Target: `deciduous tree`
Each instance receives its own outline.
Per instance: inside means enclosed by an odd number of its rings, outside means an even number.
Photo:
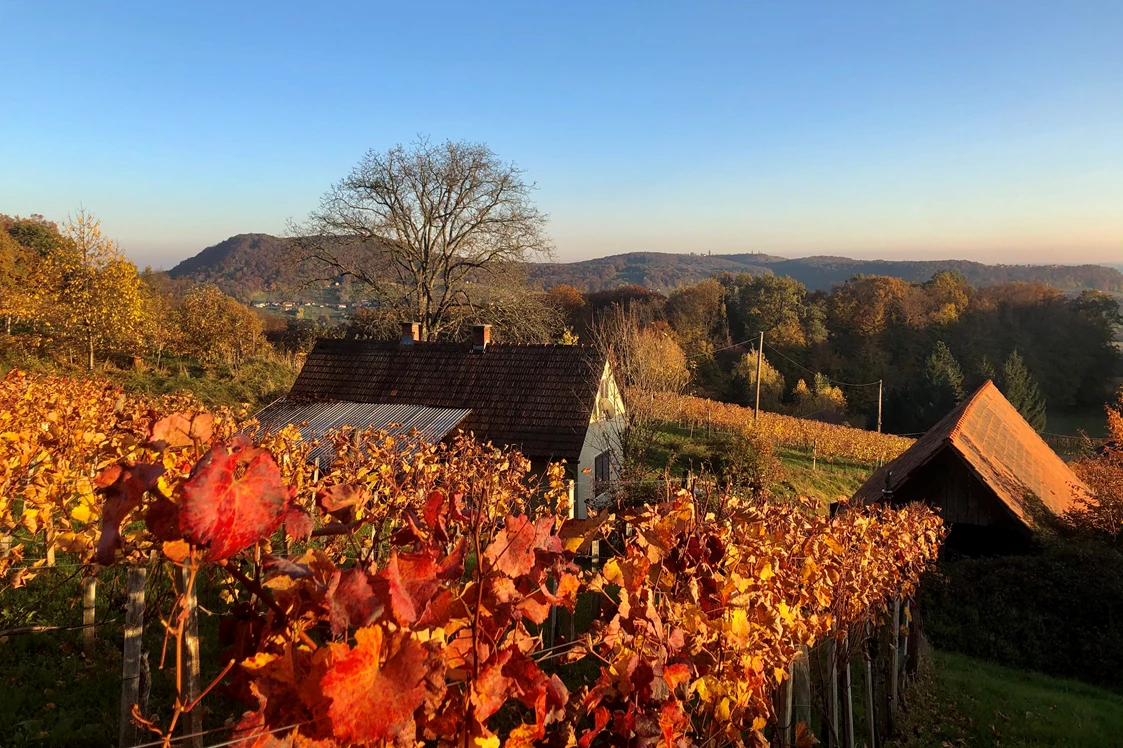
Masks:
[[[49,258],[57,273],[58,285],[55,289],[55,327],[84,351],[88,368],[92,370],[95,364],[95,354],[99,349],[110,348],[116,351],[136,348],[139,344],[142,313],[141,283],[135,266],[123,256],[116,242],[105,236],[101,230],[100,221],[83,209],[64,227],[63,233],[69,244]]]
[[[532,184],[525,182],[521,168],[502,160],[484,144],[447,141],[438,145],[422,138],[407,147],[399,145],[385,152],[371,150],[353,170],[325,194],[305,225],[293,229],[296,256],[316,272],[349,276],[368,287],[383,306],[402,310],[412,320],[420,323],[422,340],[438,337],[454,327],[479,304],[481,290],[510,267],[549,252],[550,245],[544,231],[546,218],[531,201]]]

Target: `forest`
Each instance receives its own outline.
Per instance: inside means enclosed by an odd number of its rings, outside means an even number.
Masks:
[[[673,344],[694,393],[714,399],[749,405],[755,395],[756,348],[760,333],[765,333],[761,383],[762,407],[768,410],[843,419],[861,427],[876,426],[878,383],[883,382],[883,428],[894,433],[923,432],[980,383],[992,378],[1039,430],[1047,427],[1046,415],[1100,409],[1112,395],[1120,374],[1120,351],[1114,340],[1123,318],[1114,296],[1087,290],[1073,297],[1043,284],[1011,283],[974,288],[961,274],[948,270],[922,283],[884,276],[857,276],[827,291],[811,291],[794,279],[769,275],[723,274],[665,295],[635,285],[585,294],[565,285],[552,288],[548,293],[578,337],[585,340],[604,327],[605,309],[621,309],[637,325]]]

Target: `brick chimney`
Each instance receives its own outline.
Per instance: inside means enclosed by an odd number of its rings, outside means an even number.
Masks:
[[[401,345],[411,345],[419,339],[419,331],[420,325],[416,322],[403,322],[401,325]]]
[[[491,324],[484,324],[482,325],[474,325],[472,329],[472,334],[473,350],[481,352],[485,350],[491,339]]]

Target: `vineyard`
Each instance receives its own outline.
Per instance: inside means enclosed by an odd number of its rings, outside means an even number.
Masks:
[[[879,465],[898,456],[913,443],[912,439],[770,412],[761,411],[758,419],[754,419],[754,409],[708,399],[665,392],[629,398],[632,413],[658,421],[683,424],[695,428],[712,428],[728,432],[751,431],[762,436],[776,446],[813,452],[820,458],[828,461],[839,460],[870,466]]]
[[[316,443],[302,442],[295,427],[262,435],[244,412],[203,409],[189,397],[139,399],[103,382],[32,377],[15,371],[0,382],[0,562],[5,594],[15,596],[64,557],[89,581],[123,566],[130,582],[123,652],[121,745],[212,745],[266,746],[431,745],[453,746],[812,745],[817,740],[854,745],[849,663],[871,670],[869,654],[891,637],[893,658],[908,629],[905,608],[944,537],[940,519],[925,508],[843,507],[833,518],[815,514],[809,503],[668,487],[660,503],[572,520],[561,465],[536,476],[523,456],[463,437],[434,445],[369,429],[344,429]],[[886,459],[908,441],[763,413],[759,429],[845,459]],[[175,686],[169,709],[155,711],[135,686],[143,628],[160,627],[165,645],[152,659]],[[654,405],[667,419],[694,418],[713,402],[658,397]],[[229,697],[244,703],[241,716],[228,720],[205,708],[210,700]],[[176,591],[144,607],[145,591],[161,576],[174,578]],[[824,671],[815,708],[799,695],[813,665]],[[744,410],[726,406],[712,417],[744,426]],[[215,630],[222,642],[200,647],[200,632]],[[218,672],[211,683],[199,683],[200,671]],[[884,676],[897,687],[896,664]],[[865,715],[874,714],[872,685]],[[330,457],[310,462],[312,449]]]

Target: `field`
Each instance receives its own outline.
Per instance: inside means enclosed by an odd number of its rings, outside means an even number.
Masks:
[[[850,496],[862,485],[872,472],[871,467],[842,460],[828,461],[812,457],[810,451],[793,448],[779,448],[775,453],[783,468],[783,478],[777,488],[778,492],[806,496],[816,499],[824,506],[841,498]],[[712,458],[712,449],[704,431],[674,424],[662,424],[657,431],[653,444],[648,453],[648,465],[659,472],[668,467],[673,477],[679,476],[686,470],[701,470]]]
[[[901,726],[901,736],[890,745],[900,748],[959,746],[969,747],[996,746],[1034,748],[1105,748],[1119,745],[1123,729],[1123,695],[1076,681],[1053,678],[1036,673],[999,666],[958,654],[934,652],[928,667],[908,693],[910,709]]]

